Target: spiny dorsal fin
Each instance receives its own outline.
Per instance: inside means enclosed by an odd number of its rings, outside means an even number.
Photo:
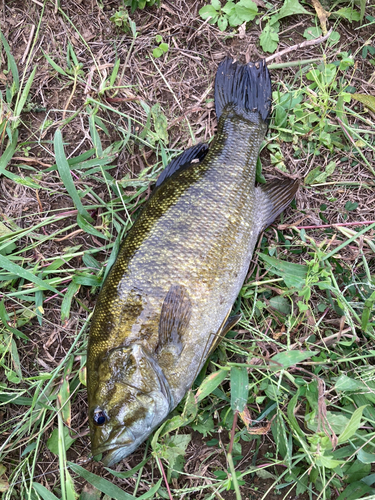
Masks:
[[[156,350],[160,351],[169,344],[172,344],[176,352],[176,356],[180,354],[183,348],[182,339],[190,321],[192,309],[191,302],[184,286],[180,285],[172,285],[169,290],[162,306],[159,324],[159,338]]]
[[[208,147],[205,143],[200,143],[189,148],[171,161],[160,175],[156,181],[155,188],[159,186],[168,178],[176,172],[183,168],[187,168],[192,162],[199,163],[203,160],[206,155],[208,151]]]
[[[261,231],[273,223],[277,217],[292,201],[299,186],[299,180],[286,179],[285,181],[275,180],[263,185],[261,185],[256,188],[257,196],[257,204],[261,212],[260,217],[261,223],[262,221]]]

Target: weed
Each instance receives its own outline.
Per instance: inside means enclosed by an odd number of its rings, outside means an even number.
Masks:
[[[225,31],[228,26],[235,27],[254,19],[258,12],[258,9],[255,3],[251,0],[241,0],[236,3],[229,1],[222,7],[220,0],[212,0],[210,5],[205,6],[200,9],[199,14],[204,19],[208,19],[209,24],[214,24],[216,23],[221,31]]]
[[[162,36],[160,35],[156,35],[155,40],[156,43],[159,44],[158,47],[154,48],[152,53],[153,57],[158,58],[160,57],[168,51],[169,47],[169,45],[163,42]]]

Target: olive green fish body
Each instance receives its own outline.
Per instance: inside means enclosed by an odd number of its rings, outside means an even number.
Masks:
[[[290,203],[291,184],[280,188],[273,186],[269,192],[255,186],[256,164],[260,146],[267,130],[267,125],[258,112],[249,111],[241,115],[230,102],[221,112],[216,136],[208,152],[202,161],[183,166],[158,186],[128,234],[99,296],[91,326],[88,351],[88,388],[91,434],[93,454],[110,451],[105,461],[111,465],[132,452],[168,414],[177,405],[193,382],[223,326],[244,281],[259,233],[280,210],[270,199],[278,189],[284,205],[286,189]]]

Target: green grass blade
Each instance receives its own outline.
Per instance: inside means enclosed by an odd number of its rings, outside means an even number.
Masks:
[[[54,494],[42,485],[39,483],[33,482],[33,486],[34,490],[38,493],[43,500],[60,500]]]
[[[118,487],[107,480],[96,475],[88,471],[82,467],[74,463],[68,462],[68,464],[74,472],[80,476],[103,493],[108,495],[111,498],[115,500],[134,500],[135,497],[125,492]]]
[[[54,69],[60,74],[64,76],[68,76],[66,72],[59,66],[54,62],[48,54],[43,51],[42,51],[47,60]]]
[[[18,131],[14,130],[12,135],[12,139],[11,143],[9,143],[4,152],[1,156],[0,159],[0,174],[4,175],[8,177],[10,173],[6,171],[6,167],[12,158],[16,149],[17,142],[18,138]]]
[[[70,170],[70,168],[65,155],[62,136],[60,129],[57,129],[54,137],[54,141],[55,157],[58,170],[61,178],[78,211],[82,217],[93,223],[93,220],[83,206],[80,198],[75,186]]]
[[[11,261],[5,256],[0,255],[0,268],[5,270],[35,284],[40,288],[44,290],[46,289],[51,291],[54,293],[60,293],[45,280],[43,280],[36,276],[31,272],[25,269]]]
[[[15,86],[17,93],[19,89],[19,75],[17,66],[15,62],[15,60],[11,53],[10,47],[6,39],[0,30],[0,39],[4,47],[4,49],[7,55],[9,67],[12,73],[13,79]]]
[[[19,117],[22,111],[28,97],[30,90],[37,69],[37,65],[32,72],[29,77],[23,90],[21,96],[17,102],[14,113],[16,118],[16,120],[12,123],[12,127],[13,129],[17,128],[17,127],[19,123]]]

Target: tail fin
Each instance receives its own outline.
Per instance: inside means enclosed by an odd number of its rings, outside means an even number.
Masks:
[[[258,111],[263,121],[267,121],[271,108],[272,91],[271,90],[271,81],[267,67],[263,59],[255,63],[242,64],[235,62],[230,57],[221,62],[218,68],[215,81],[215,106],[218,119],[226,105],[231,104],[236,108],[238,114],[245,116]]]

